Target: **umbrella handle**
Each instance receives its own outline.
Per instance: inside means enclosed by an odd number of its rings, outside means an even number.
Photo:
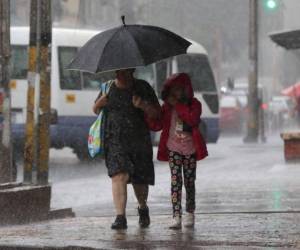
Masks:
[[[125,19],[125,15],[122,15],[121,18],[123,25],[126,26]]]

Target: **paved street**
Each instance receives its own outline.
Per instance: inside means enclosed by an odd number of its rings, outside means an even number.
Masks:
[[[222,138],[217,145],[209,144],[209,158],[198,163],[197,176],[197,212],[220,212],[281,211],[300,210],[300,180],[300,167],[296,164],[285,164],[283,157],[283,143],[279,137],[271,138],[267,144],[249,145],[243,144],[241,138]],[[66,151],[62,152],[52,152],[50,179],[53,184],[53,193],[52,208],[73,207],[78,216],[100,216],[113,214],[110,180],[107,176],[105,166],[101,163],[94,165],[83,165],[78,162],[76,157]],[[169,193],[170,177],[168,164],[155,161],[156,169],[156,185],[150,189],[149,203],[152,213],[159,214],[170,214]],[[129,186],[128,213],[132,215],[136,214],[135,200],[131,186]]]
[[[115,232],[110,230],[110,224],[113,219],[113,211],[110,182],[103,164],[86,165],[79,163],[73,154],[67,150],[59,151],[51,151],[51,167],[50,178],[53,185],[52,208],[72,207],[77,215],[75,219],[56,220],[29,225],[0,228],[0,245],[7,246],[19,245],[34,246],[53,246],[58,247],[75,246],[88,247],[100,249],[259,249],[300,249],[300,164],[285,164],[283,157],[283,144],[279,137],[273,137],[265,144],[255,144],[245,145],[239,137],[234,138],[221,138],[218,144],[209,146],[210,158],[199,163],[197,178],[197,222],[194,230],[183,229],[179,231],[168,230],[168,225],[171,212],[169,198],[169,172],[167,164],[156,162],[156,185],[150,189],[149,205],[152,216],[152,226],[146,230],[140,230],[137,225],[136,204],[131,187],[129,187],[128,212],[129,230],[122,232]]]
[[[108,228],[112,218],[104,217],[81,217],[73,219],[58,220],[54,221],[26,226],[18,226],[0,229],[0,246],[7,246],[14,245],[34,247],[52,246],[50,249],[61,249],[59,247],[82,246],[76,249],[88,249],[82,247],[90,247],[94,249],[164,249],[162,250],[181,249],[279,249],[287,248],[296,249],[300,249],[299,239],[300,233],[300,215],[288,214],[229,214],[227,215],[222,214],[218,215],[198,215],[195,229],[185,229],[174,231],[167,228],[169,216],[164,216],[158,215],[154,217],[150,228],[142,231],[137,225],[137,218],[131,216],[128,218],[129,226],[128,230],[122,231],[113,231]]]

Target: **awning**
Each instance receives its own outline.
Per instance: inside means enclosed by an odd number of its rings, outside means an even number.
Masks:
[[[296,98],[300,97],[300,82],[297,83],[289,87],[282,90],[281,93],[282,94],[286,96],[288,96]]]
[[[276,33],[271,34],[270,37],[275,43],[289,50],[296,49],[300,49],[300,28],[299,30],[295,30],[282,32]]]

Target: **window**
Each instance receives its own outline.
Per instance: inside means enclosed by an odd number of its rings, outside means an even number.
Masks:
[[[60,78],[60,85],[62,89],[77,90],[81,90],[85,89],[92,90],[99,90],[101,84],[107,81],[115,78],[115,74],[113,71],[104,73],[94,74],[86,72],[82,72],[73,70],[67,70],[66,68],[71,61],[75,56],[79,48],[75,47],[59,47],[58,50],[59,56]]]
[[[78,71],[71,70],[67,70],[66,68],[71,61],[75,56],[78,50],[78,48],[74,47],[59,47],[58,50],[59,65],[60,79],[60,83],[61,89],[76,90],[80,90],[82,89],[81,78],[81,73]]]
[[[24,45],[13,45],[11,48],[10,68],[10,78],[13,79],[27,79],[28,58],[28,51],[27,49],[28,47]]]
[[[203,94],[203,98],[210,109],[212,113],[217,114],[219,111],[219,98],[217,94],[213,94],[209,93],[211,94]]]
[[[113,71],[109,72],[108,72],[96,74],[87,73],[87,72],[82,73],[83,75],[83,85],[84,89],[86,89],[99,90],[100,88],[101,83],[107,82],[107,81],[115,78],[115,72]]]
[[[151,65],[150,65],[143,67],[137,67],[135,72],[135,76],[137,79],[141,79],[146,81],[151,85],[153,86],[154,82],[154,67],[152,63]]]
[[[178,70],[179,72],[183,72],[189,74],[190,77],[192,82],[194,91],[216,91],[216,86],[214,78],[207,56],[203,55],[195,54],[187,54],[183,55],[177,56],[178,66]]]
[[[163,87],[163,85],[166,79],[167,75],[167,60],[163,60],[163,61],[158,62],[155,64],[156,68],[156,73],[157,87],[156,89],[158,93],[158,95],[161,99],[161,94]]]

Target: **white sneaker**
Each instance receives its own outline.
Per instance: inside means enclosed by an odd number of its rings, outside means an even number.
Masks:
[[[184,220],[184,226],[187,227],[194,227],[195,221],[195,217],[194,213],[187,213]]]
[[[177,216],[173,217],[171,224],[169,227],[171,229],[180,229],[182,226],[182,222],[181,217]]]

